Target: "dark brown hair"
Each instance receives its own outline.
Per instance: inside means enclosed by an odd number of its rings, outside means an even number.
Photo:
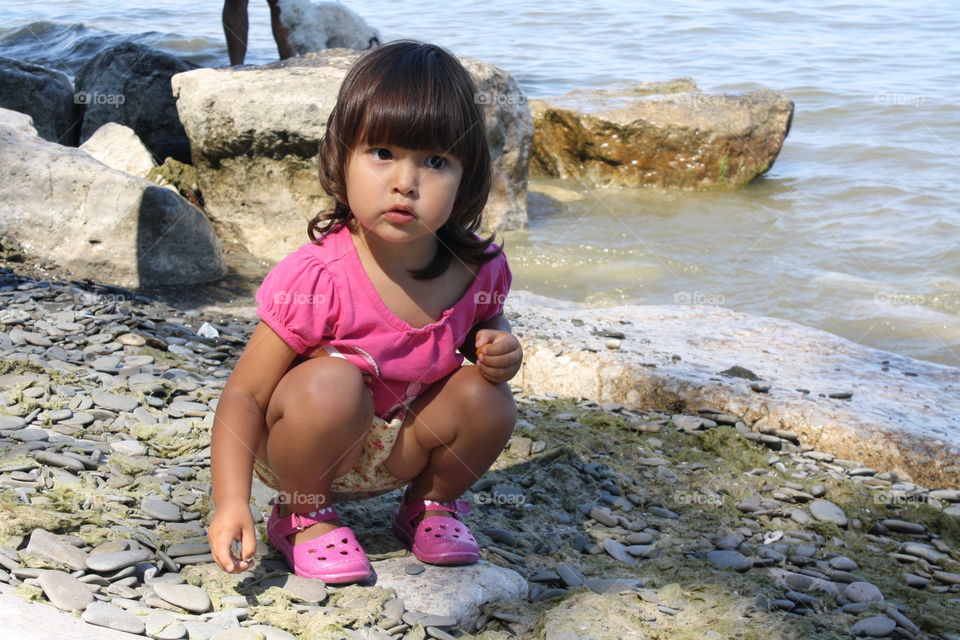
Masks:
[[[322,188],[335,199],[334,208],[320,213],[308,222],[308,235],[315,244],[321,244],[324,236],[337,230],[353,218],[346,196],[345,164],[350,151],[358,144],[393,146],[419,150],[442,150],[455,156],[463,166],[463,173],[449,220],[436,232],[438,248],[433,260],[423,269],[409,271],[414,279],[433,279],[446,271],[454,254],[464,262],[480,265],[496,257],[503,248],[487,253],[494,236],[484,239],[476,235],[491,184],[491,163],[482,111],[477,100],[477,88],[469,74],[452,54],[439,46],[403,39],[366,52],[356,61],[341,85],[336,104],[330,114],[319,148],[319,175]]]

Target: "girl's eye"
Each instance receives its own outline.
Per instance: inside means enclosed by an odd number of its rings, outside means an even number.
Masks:
[[[370,152],[376,160],[388,160],[392,158],[392,154],[388,149],[382,148],[373,148]]]
[[[426,160],[426,164],[429,168],[434,169],[442,169],[446,164],[446,159],[439,155],[431,155]]]

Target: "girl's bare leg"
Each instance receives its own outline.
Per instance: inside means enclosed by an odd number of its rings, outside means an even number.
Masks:
[[[437,382],[412,403],[395,445],[385,464],[386,469],[399,480],[411,480],[410,499],[455,500],[483,475],[502,451],[516,423],[517,413],[509,386],[505,383],[493,384],[482,377],[477,366],[465,366]],[[424,517],[448,513],[427,511]]]
[[[372,398],[364,383],[360,370],[351,363],[339,358],[322,357],[311,359],[293,368],[281,379],[272,396],[266,412],[267,435],[265,447],[261,447],[261,452],[278,482],[281,516],[292,512],[305,513],[331,505],[330,494],[332,481],[353,468],[361,456],[363,442],[372,422],[374,411]],[[340,526],[338,521],[333,520],[316,524],[290,536],[292,543],[298,544],[328,532]]]

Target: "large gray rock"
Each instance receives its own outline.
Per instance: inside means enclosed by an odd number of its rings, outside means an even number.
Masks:
[[[234,238],[256,256],[272,261],[278,260],[307,240],[306,222],[332,203],[318,185],[317,148],[341,83],[359,53],[352,50],[336,49],[261,67],[195,70],[172,78],[180,116],[188,135],[206,208],[220,236]],[[493,187],[484,215],[484,230],[519,228],[526,222],[526,175],[533,129],[525,98],[509,74],[479,61],[463,60],[479,87],[478,101],[483,103],[493,164]]]
[[[427,565],[424,572],[414,575],[406,573],[405,568],[416,560],[411,555],[374,562],[373,566],[376,573],[376,586],[383,588],[393,588],[404,603],[406,609],[456,618],[459,624],[469,631],[475,629],[484,603],[523,598],[527,595],[527,582],[515,571],[483,561],[470,565],[449,567]]]
[[[196,67],[172,55],[138,44],[128,42],[104,50],[92,58],[81,68],[76,79],[77,98],[81,103],[81,119],[80,142],[84,142],[107,122],[115,122],[130,127],[149,148],[157,137],[185,136],[183,128],[179,121],[170,82],[171,76]]]
[[[30,136],[37,136],[38,133],[33,123],[33,118],[27,114],[8,109],[0,108],[0,126],[10,128],[20,133]]]
[[[536,131],[531,169],[533,175],[575,179],[597,186],[648,186],[690,188],[739,187],[770,169],[790,128],[794,105],[783,93],[763,89],[742,95],[702,94],[688,78],[665,83],[645,83],[625,88],[621,91],[575,91],[558,98],[531,101]]]
[[[172,191],[105,166],[82,151],[62,146],[0,126],[0,231],[18,243],[25,254],[54,262],[70,270],[79,277],[93,278],[100,282],[132,287],[203,282],[221,277],[225,270],[218,242],[208,221],[202,212]]]
[[[77,144],[78,130],[76,126],[77,112],[73,86],[66,74],[41,66],[6,58],[0,58],[0,107],[27,114],[33,118],[33,124],[40,136],[47,140],[73,146]]]
[[[779,319],[751,315],[717,307],[682,305],[639,305],[589,309],[515,290],[507,300],[508,316],[525,352],[522,368],[510,384],[526,392],[588,398],[599,403],[616,402],[633,408],[692,413],[707,406],[740,417],[757,432],[784,429],[800,433],[800,444],[811,444],[821,451],[895,473],[924,486],[957,487],[959,478],[953,469],[960,452],[960,369],[913,359],[855,343],[826,332]],[[768,394],[751,391],[749,380],[719,374],[735,365],[743,366],[773,385]],[[605,348],[606,338],[592,332],[611,329],[624,334],[619,349]],[[854,393],[848,400],[831,399],[827,395],[840,389]]]

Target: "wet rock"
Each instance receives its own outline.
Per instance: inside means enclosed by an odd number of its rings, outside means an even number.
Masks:
[[[76,126],[77,112],[73,86],[68,77],[60,71],[22,61],[0,57],[0,107],[30,116],[33,132],[21,125],[18,130],[32,137],[38,135],[45,140],[63,145],[76,146],[79,132]]]

